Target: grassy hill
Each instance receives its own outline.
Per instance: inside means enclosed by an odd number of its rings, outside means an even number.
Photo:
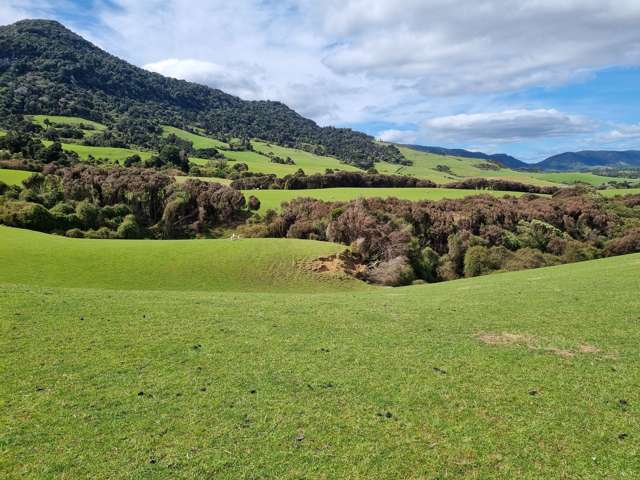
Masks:
[[[348,162],[370,167],[375,158],[393,162],[401,159],[399,152],[394,148],[377,144],[372,137],[360,132],[332,127],[321,127],[311,120],[303,117],[280,102],[268,101],[247,101],[207,86],[166,77],[134,66],[102,50],[54,20],[22,20],[13,24],[0,27],[0,65],[6,66],[0,72],[0,111],[5,113],[85,116],[98,120],[109,126],[118,125],[118,121],[124,117],[158,125],[178,122],[236,137],[261,138],[276,143],[290,145],[304,144],[321,145],[331,154]]]
[[[0,473],[3,478],[107,478],[120,471],[123,478],[402,478],[564,478],[571,479],[634,478],[637,471],[640,391],[640,331],[637,326],[640,255],[428,285],[392,289],[372,288],[300,294],[299,277],[279,278],[279,263],[249,262],[255,250],[275,258],[297,243],[274,249],[250,243],[181,242],[135,242],[71,240],[2,228],[0,232],[0,330],[0,362],[3,366],[0,394],[0,443],[4,445]],[[215,254],[219,246],[244,249],[235,268]],[[304,254],[327,252],[336,247],[323,244],[305,247]],[[257,280],[252,285],[237,273],[240,267]],[[271,281],[293,283],[276,294]]]
[[[326,201],[347,201],[362,197],[379,197],[383,198],[394,197],[409,200],[427,200],[456,199],[478,194],[485,193],[495,196],[502,196],[506,195],[521,196],[520,192],[484,191],[440,188],[329,188],[327,189],[287,190],[243,190],[244,196],[254,195],[261,200],[261,211],[268,209],[274,209],[278,210],[282,202],[289,201],[295,198],[304,197],[314,198]]]
[[[45,119],[54,124],[66,124],[75,126],[84,125],[93,127],[93,129],[83,129],[85,136],[91,135],[106,129],[107,127],[100,123],[79,117],[55,115],[32,115],[32,121],[40,126],[45,127]]]
[[[224,142],[211,138],[193,133],[174,127],[166,125],[162,125],[163,135],[166,136],[173,134],[182,139],[192,142],[194,148],[198,149],[213,148],[217,149],[221,148],[225,149],[228,148],[228,144]]]
[[[178,137],[192,142],[195,148],[213,148],[220,149],[222,154],[227,158],[236,161],[246,163],[251,171],[282,176],[295,173],[299,169],[303,169],[307,174],[324,173],[327,168],[336,170],[359,171],[356,167],[341,162],[334,157],[316,155],[302,150],[280,146],[254,139],[252,143],[255,151],[228,151],[229,145],[221,141],[173,127],[163,126],[163,130],[166,135],[174,134]],[[278,164],[270,161],[269,157],[260,153],[267,154],[271,153],[284,159],[288,157],[294,160],[295,165]],[[191,158],[194,163],[204,164],[208,160]]]
[[[611,181],[626,181],[635,182],[634,179],[601,176],[585,172],[521,172],[506,168],[492,169],[493,164],[481,159],[477,159],[439,155],[399,146],[401,154],[414,163],[410,166],[404,166],[382,162],[377,163],[376,168],[382,173],[407,175],[429,179],[440,184],[444,184],[470,177],[498,178],[536,185],[572,184],[580,182],[598,186]],[[229,145],[219,140],[173,127],[163,125],[163,135],[174,134],[178,137],[190,141],[196,149],[209,148],[219,149],[228,160],[246,163],[250,171],[283,176],[292,174],[302,168],[307,174],[324,173],[327,169],[353,171],[362,171],[352,165],[346,164],[333,157],[317,155],[302,150],[280,146],[259,140],[251,140],[255,151],[228,151]],[[86,146],[73,143],[63,143],[63,148],[78,153],[83,160],[92,155],[96,158],[104,158],[121,163],[128,157],[137,153],[143,159],[149,158],[153,152],[119,148]],[[46,117],[55,122],[74,124],[93,124],[96,129],[85,133],[93,133],[107,127],[79,117],[38,115],[32,117],[33,121],[41,125]],[[271,154],[283,158],[294,159],[295,165],[273,163],[266,154]],[[190,161],[204,166],[208,160],[191,156]]]
[[[0,182],[3,182],[8,185],[21,185],[22,181],[31,176],[33,172],[18,170],[4,169],[0,169]]]
[[[414,150],[406,147],[399,146],[399,151],[414,164],[410,166],[402,166],[381,162],[376,164],[377,170],[381,173],[396,173],[429,179],[439,184],[449,183],[470,177],[500,178],[535,185],[557,185],[557,183],[534,177],[525,172],[520,172],[506,168],[496,168],[494,164],[490,163],[485,160],[460,157],[445,156]]]
[[[118,161],[122,164],[125,159],[135,154],[139,155],[143,160],[150,158],[154,152],[136,150],[124,148],[89,146],[73,143],[62,143],[62,149],[76,152],[82,160],[86,160],[90,154],[95,158],[102,158],[110,160],[112,162]],[[53,142],[47,141],[43,141],[44,145],[49,145]]]
[[[144,241],[110,240],[78,240],[0,226],[0,262],[3,266],[0,280],[48,287],[59,286],[115,289],[235,291],[319,291],[350,287],[359,288],[364,284],[354,281],[341,281],[313,276],[297,265],[301,261],[340,251],[343,247],[329,243],[283,239],[204,240]]]

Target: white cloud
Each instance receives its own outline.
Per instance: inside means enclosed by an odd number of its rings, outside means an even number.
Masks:
[[[144,65],[145,69],[170,77],[187,80],[219,89],[246,99],[262,98],[262,90],[257,80],[260,76],[260,70],[254,66],[238,64],[222,65],[206,61],[191,59],[168,59]]]
[[[497,112],[462,114],[433,118],[423,122],[426,133],[436,137],[465,140],[490,139],[503,142],[508,142],[534,138],[564,136],[590,132],[594,130],[595,126],[591,121],[583,117],[563,113],[553,109],[538,109],[536,110],[509,110]]]
[[[618,125],[613,129],[600,136],[599,138],[604,141],[613,141],[636,140],[640,140],[640,123],[638,124]]]
[[[339,39],[324,57],[325,64],[338,73],[364,72],[373,77],[396,79],[403,78],[413,82],[422,92],[433,95],[508,91],[530,86],[557,85],[582,76],[591,70],[616,65],[638,65],[640,61],[640,3],[636,0],[543,0],[514,2],[510,0],[434,0],[427,2],[419,0],[332,0],[324,12],[324,27]]]
[[[411,144],[416,143],[419,134],[415,131],[409,130],[405,130],[389,129],[383,131],[378,134],[378,138],[383,141],[396,143]]]

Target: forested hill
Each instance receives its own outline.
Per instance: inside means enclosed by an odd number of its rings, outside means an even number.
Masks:
[[[74,115],[98,121],[110,125],[136,119],[158,125],[162,123],[178,126],[196,126],[208,131],[237,137],[260,138],[286,146],[293,146],[335,156],[346,162],[368,167],[378,160],[400,163],[405,160],[395,146],[377,144],[366,134],[346,129],[327,127],[321,128],[314,122],[301,116],[280,102],[266,101],[246,101],[218,90],[186,81],[168,78],[134,66],[100,49],[55,21],[41,20],[25,20],[0,28],[0,114],[3,118],[9,113]]]

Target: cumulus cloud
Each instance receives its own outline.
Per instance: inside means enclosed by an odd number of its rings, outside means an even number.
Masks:
[[[614,65],[638,65],[640,61],[640,3],[636,0],[540,0],[515,3],[511,0],[435,0],[427,2],[416,0],[332,0],[325,10],[324,28],[341,38],[327,53],[323,62],[338,73],[364,72],[375,77],[411,79],[422,92],[434,95],[467,93],[502,92],[530,86],[556,85],[584,75],[591,70]]]
[[[509,110],[497,112],[462,114],[432,118],[424,122],[424,127],[429,135],[439,137],[461,139],[487,139],[506,142],[535,138],[564,136],[590,132],[594,130],[595,126],[591,121],[581,116],[569,115],[553,109],[538,109],[536,110]]]
[[[382,131],[378,134],[378,138],[383,141],[397,143],[408,144],[412,144],[416,142],[418,138],[418,132],[410,130],[405,130],[390,129]]]
[[[260,70],[254,66],[235,64],[225,66],[211,62],[193,59],[178,59],[172,58],[144,65],[145,69],[170,77],[187,80],[209,86],[248,99],[260,98],[262,94],[262,88],[256,80],[259,76]]]

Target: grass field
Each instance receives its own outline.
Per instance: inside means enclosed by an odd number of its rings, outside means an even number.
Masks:
[[[401,166],[384,162],[375,163],[377,170],[382,173],[411,175],[420,178],[429,179],[439,184],[446,184],[466,178],[477,177],[496,178],[515,181],[535,185],[557,185],[557,183],[533,177],[526,172],[520,172],[505,168],[497,170],[488,170],[480,168],[479,165],[487,165],[486,161],[479,159],[472,159],[459,157],[436,155],[399,146],[400,152],[414,164],[410,166]],[[438,165],[450,168],[450,173],[436,170]]]
[[[8,185],[21,185],[22,181],[30,177],[34,173],[20,170],[4,169],[0,169],[0,181]]]
[[[0,227],[0,381],[0,478],[51,478],[261,478],[528,479],[554,478],[573,479],[636,478],[639,470],[640,340],[640,255],[414,287],[349,289],[325,280],[315,280],[318,293],[301,293],[297,276],[278,294],[270,282],[280,280],[279,263],[252,262],[254,256],[290,256],[297,242],[272,244],[212,241],[167,242],[167,247],[146,242],[70,240]],[[305,255],[335,250],[330,244],[301,247]],[[230,249],[243,248],[234,268],[224,261]],[[249,270],[255,283],[246,283],[238,268]]]
[[[109,147],[102,147],[88,146],[72,143],[62,143],[62,149],[76,152],[82,160],[87,160],[88,156],[91,155],[95,158],[104,158],[109,160],[112,162],[118,161],[121,163],[129,157],[135,154],[139,155],[143,160],[150,158],[153,154],[153,152],[145,151],[141,151],[123,148]],[[43,143],[48,146],[53,142],[45,141]]]
[[[191,133],[187,131],[171,126],[163,125],[162,127],[164,135],[174,134],[178,137],[192,142],[194,148],[198,149],[211,148],[228,148],[228,144],[218,140]]]
[[[326,201],[347,201],[362,197],[379,197],[383,198],[394,197],[409,200],[439,200],[444,198],[455,199],[485,193],[495,196],[501,196],[508,195],[519,196],[523,193],[513,192],[470,190],[436,188],[331,188],[327,189],[287,190],[247,190],[243,191],[246,197],[254,195],[261,200],[261,210],[274,209],[278,210],[282,202],[289,201],[295,198],[304,197],[314,198]]]
[[[220,141],[192,133],[173,127],[163,126],[163,130],[166,135],[172,133],[181,138],[192,142],[195,148],[220,148],[225,157],[232,160],[246,163],[251,171],[282,176],[295,173],[301,167],[307,174],[324,173],[328,167],[336,170],[359,171],[356,167],[341,163],[335,157],[321,156],[296,149],[282,147],[257,140],[251,142],[256,151],[235,151],[225,150],[229,146]],[[289,156],[295,161],[296,165],[290,165],[274,163],[266,156],[257,152],[272,153],[284,159]],[[204,159],[191,158],[192,163],[203,164],[208,161]]]
[[[628,178],[603,176],[585,172],[550,172],[548,173],[528,173],[533,177],[543,180],[560,183],[571,184],[580,182],[596,186],[613,181],[627,181],[634,182],[638,180]]]
[[[632,195],[640,194],[640,188],[632,188],[630,189],[613,189],[599,190],[598,192],[603,195],[607,197],[611,197],[627,195]]]
[[[310,291],[343,288],[349,285],[361,287],[361,282],[328,281],[319,282],[303,269],[296,267],[296,263],[308,257],[312,258],[340,251],[342,247],[330,243],[280,239],[244,239],[240,241],[223,240],[119,241],[77,240],[0,226],[0,262],[5,273],[10,272],[15,282],[41,286],[65,285],[71,287],[119,289],[147,289],[241,291]],[[253,268],[246,268],[247,261],[252,263]],[[144,286],[139,283],[141,278],[145,278]],[[34,270],[34,261],[40,265]]]
[[[53,123],[62,123],[72,125],[79,125],[81,124],[94,126],[94,130],[89,130],[83,129],[85,136],[91,135],[107,128],[106,126],[100,123],[79,117],[50,115],[35,115],[31,117],[33,122],[43,127],[45,126],[44,120],[47,119]]]

